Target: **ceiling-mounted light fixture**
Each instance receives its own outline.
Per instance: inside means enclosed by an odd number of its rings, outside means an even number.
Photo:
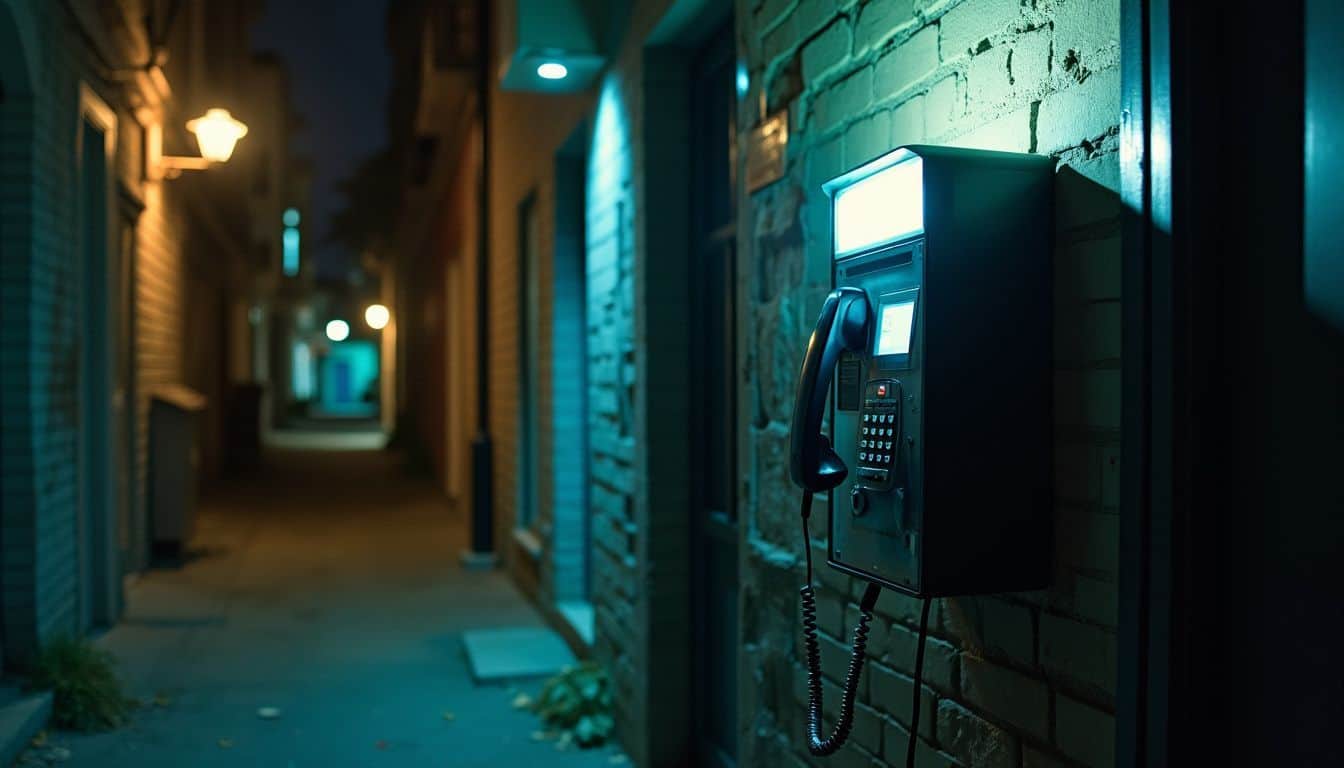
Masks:
[[[537,75],[543,79],[548,80],[561,80],[567,77],[569,73],[568,69],[564,64],[557,61],[547,61],[540,64],[537,68]]]

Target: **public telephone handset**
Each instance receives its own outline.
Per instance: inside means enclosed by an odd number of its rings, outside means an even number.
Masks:
[[[827,297],[810,340],[797,385],[791,431],[791,474],[794,482],[811,493],[829,491],[843,482],[849,470],[820,429],[834,369],[842,352],[862,353],[867,345],[870,310],[865,292],[857,288],[841,287]]]
[[[810,339],[796,389],[790,440],[790,468],[793,481],[802,488],[801,521],[806,563],[806,581],[800,592],[801,597],[809,691],[808,732],[809,751],[818,757],[833,754],[845,743],[853,725],[854,702],[865,659],[869,624],[882,585],[870,581],[860,602],[860,616],[855,631],[850,664],[844,682],[838,715],[830,736],[823,736],[823,696],[815,593],[812,586],[812,563],[809,524],[813,494],[833,490],[847,479],[849,469],[820,428],[835,369],[844,352],[865,356],[869,345],[871,310],[865,290],[842,286],[828,295]],[[917,653],[913,717],[918,718],[924,633],[927,625],[928,601],[923,601],[921,639]],[[912,765],[915,738],[911,738],[907,764]],[[911,732],[917,733],[917,718]]]

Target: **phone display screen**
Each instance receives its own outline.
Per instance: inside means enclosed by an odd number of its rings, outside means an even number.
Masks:
[[[910,300],[902,302],[882,305],[879,312],[879,328],[876,341],[876,356],[909,354],[915,313],[915,302]]]

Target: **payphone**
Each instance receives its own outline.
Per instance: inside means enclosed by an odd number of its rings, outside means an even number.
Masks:
[[[800,372],[791,429],[791,476],[803,490],[802,515],[808,578],[802,593],[810,692],[809,749],[818,756],[833,753],[848,736],[873,606],[883,586],[924,600],[912,716],[918,718],[923,645],[930,597],[1035,589],[1049,583],[1052,530],[1052,193],[1054,160],[1040,156],[929,146],[906,146],[883,155],[824,184],[831,205],[833,290],[824,303]],[[820,675],[808,526],[813,494],[828,493],[828,566],[868,581],[836,725],[829,736],[822,736]]]

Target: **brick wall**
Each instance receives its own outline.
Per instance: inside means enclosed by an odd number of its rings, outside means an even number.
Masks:
[[[586,195],[588,410],[590,479],[589,496],[592,532],[591,562],[595,616],[595,654],[609,668],[619,700],[633,704],[640,698],[639,628],[635,603],[638,598],[637,453],[635,435],[636,360],[634,262],[635,257],[632,125],[634,89],[629,71],[609,74],[602,84],[594,121]],[[636,713],[627,707],[618,713],[618,725],[628,743],[638,730]]]
[[[32,515],[36,494],[32,449],[34,421],[25,393],[30,389],[31,368],[26,364],[30,356],[32,219],[30,203],[33,183],[33,75],[31,63],[36,58],[20,42],[32,29],[21,30],[20,19],[0,11],[0,85],[3,89],[3,100],[0,104],[0,254],[4,258],[0,278],[0,378],[0,438],[3,449],[0,453],[0,518],[3,522],[0,593],[6,655],[16,646],[32,645],[32,586],[33,582]],[[30,26],[36,20],[25,18]]]
[[[130,566],[141,567],[136,548],[144,534],[148,395],[159,386],[182,383],[186,268],[182,259],[185,214],[165,183],[144,181],[140,121],[164,121],[165,109],[139,93],[142,108],[132,113],[124,88],[103,85],[91,63],[72,18],[41,3],[10,3],[0,8],[0,29],[5,97],[0,120],[0,198],[4,252],[4,401],[3,616],[6,664],[25,663],[48,636],[79,630],[80,597],[81,457],[80,389],[83,375],[84,285],[88,277],[81,252],[79,139],[82,83],[115,112],[118,140],[111,170],[117,187],[145,204],[135,221],[134,370],[136,452],[125,468],[131,476]],[[118,60],[143,60],[148,52],[137,49],[134,36],[103,42]],[[107,536],[117,536],[116,508],[95,504]],[[108,199],[109,230],[118,235],[124,222],[115,197]],[[108,563],[108,592],[120,592],[121,563]],[[215,318],[210,318],[202,338],[217,339]],[[120,261],[114,246],[106,253],[110,270]],[[116,552],[118,541],[90,543]],[[108,480],[112,489],[122,487],[115,475]]]
[[[750,303],[744,307],[744,462],[750,473],[742,509],[751,529],[743,550],[742,764],[808,764],[803,735],[806,702],[796,595],[802,571],[796,528],[796,491],[787,479],[788,418],[797,366],[829,281],[829,217],[821,182],[873,156],[905,143],[932,143],[1049,154],[1059,160],[1056,191],[1056,544],[1054,584],[1047,591],[937,600],[931,613],[919,738],[919,765],[1016,766],[1111,765],[1113,757],[1119,444],[1119,228],[1117,131],[1119,96],[1119,0],[840,0],[738,0],[739,44],[751,74],[752,92],[741,104],[743,127],[755,125],[761,92],[770,112],[788,108],[792,128],[785,179],[747,199],[741,238]],[[908,732],[918,602],[887,591],[879,602],[853,737],[833,765],[903,764]],[[847,660],[862,585],[823,566],[818,573],[828,707],[834,707]]]

